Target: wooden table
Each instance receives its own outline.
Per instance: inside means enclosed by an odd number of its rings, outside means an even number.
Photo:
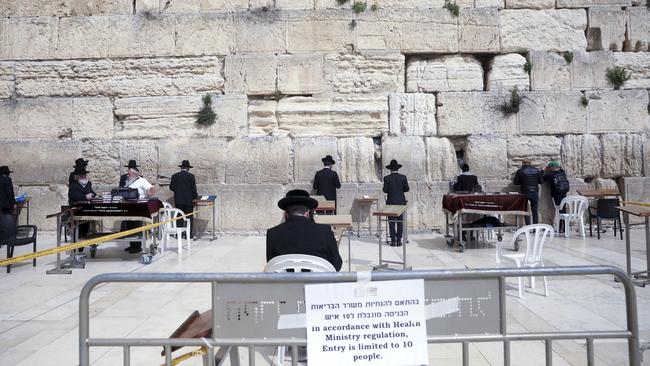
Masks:
[[[403,269],[407,269],[406,250],[406,243],[408,243],[407,214],[408,205],[386,205],[372,213],[373,215],[378,217],[379,257],[379,265],[374,268],[387,268],[389,263],[398,264],[402,264]],[[403,262],[391,261],[383,260],[382,255],[382,247],[383,242],[381,233],[382,221],[386,221],[386,229],[388,230],[389,222],[401,222],[403,225],[403,231],[404,241],[402,246],[403,250]],[[401,220],[397,218],[402,215],[403,215]]]
[[[327,224],[331,226],[335,234],[337,242],[337,247],[339,246],[342,239],[344,233],[347,231],[348,235],[348,271],[351,271],[351,229],[353,228],[352,219],[352,215],[316,215],[314,218],[315,222],[321,224]]]
[[[324,196],[320,196],[316,195],[317,196],[310,196],[313,198],[317,200],[318,202],[318,206],[314,211],[317,213],[325,213],[330,212],[334,213],[336,209],[336,201],[326,200]]]
[[[650,265],[650,207],[634,205],[629,205],[625,206],[617,206],[616,208],[623,213],[626,233],[626,271],[634,283],[639,286],[645,287],[645,284],[650,283],[650,277],[649,273]],[[645,227],[646,255],[646,269],[642,271],[632,272],[631,265],[631,252],[629,215],[632,215],[644,218]]]
[[[577,193],[585,197],[590,198],[597,198],[595,199],[613,196],[616,197],[620,197],[621,195],[618,191],[617,189],[599,189],[595,190],[578,190]]]
[[[359,219],[357,223],[357,236],[360,237],[361,233],[361,205],[368,205],[369,209],[371,208],[373,203],[377,204],[376,205],[376,209],[379,210],[379,199],[376,197],[367,197],[366,196],[359,198],[355,198],[354,202],[355,201],[357,205],[357,212]],[[372,235],[372,229],[371,218],[372,216],[369,211],[368,220],[368,229],[369,235]],[[377,234],[379,237],[379,229]]]

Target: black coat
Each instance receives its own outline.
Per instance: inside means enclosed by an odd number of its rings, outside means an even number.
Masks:
[[[542,182],[542,175],[540,170],[530,165],[525,165],[520,168],[515,174],[513,183],[516,185],[520,185],[520,189],[521,193],[535,192],[539,192],[539,186]]]
[[[189,206],[193,205],[192,201],[198,197],[195,179],[195,176],[187,171],[183,170],[172,175],[169,188],[174,192],[174,196],[175,204]]]
[[[407,202],[404,193],[410,190],[407,180],[406,176],[398,173],[392,173],[384,177],[383,193],[387,193],[386,205],[405,205]]]
[[[128,178],[128,174],[122,174],[120,177],[119,183],[119,187],[126,187],[126,183]]]
[[[0,175],[0,209],[6,210],[13,209],[16,202],[15,197],[12,180],[9,176],[5,175]]]
[[[73,205],[76,202],[87,201],[86,194],[91,193],[94,195],[96,195],[92,187],[92,183],[89,181],[87,185],[84,188],[76,179],[69,187],[68,193],[69,205]]]
[[[478,186],[478,178],[474,175],[459,175],[456,182],[453,187],[455,191],[465,191],[469,192],[474,190],[474,187]]]
[[[329,225],[321,224],[316,224],[306,217],[296,216],[290,216],[285,222],[267,230],[266,241],[266,257],[267,261],[277,256],[289,254],[301,254],[317,256],[330,262],[338,272],[341,269],[342,261],[332,229]]]
[[[314,178],[313,187],[316,191],[318,195],[324,196],[326,200],[335,201],[337,196],[336,193],[336,189],[340,188],[341,184],[337,173],[329,168],[324,168],[316,173]]]

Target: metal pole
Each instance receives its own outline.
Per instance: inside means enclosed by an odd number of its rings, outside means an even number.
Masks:
[[[586,341],[587,341],[586,346],[587,344],[587,365],[590,366],[594,366],[594,358],[593,343],[593,339],[591,338],[587,338]]]
[[[506,303],[506,298],[505,293],[506,285],[504,276],[499,276],[499,297],[500,299],[499,304],[500,328],[500,332],[503,336],[507,336],[507,326]],[[504,366],[510,366],[510,345],[509,341],[504,341],[503,348],[504,346]]]
[[[630,222],[629,213],[628,213],[624,211],[624,220],[626,232],[626,269],[627,275],[631,278],[632,274],[631,261],[631,248],[630,239],[631,241],[630,234]]]
[[[381,234],[379,236],[379,266],[383,265],[382,264],[382,251],[383,239]],[[381,220],[381,216],[378,216],[379,233],[381,233]],[[387,221],[387,226],[389,225]]]
[[[348,228],[348,271],[351,272],[351,243],[352,227]]]
[[[361,205],[359,201],[357,201],[357,213],[358,217],[357,226],[357,236],[360,237],[360,233],[361,224],[360,226],[361,218]]]
[[[407,269],[406,245],[408,242],[408,238],[407,231],[408,233],[407,224],[407,213],[405,210],[403,218],[402,223],[404,227],[404,232],[405,236],[404,241],[402,244],[403,252],[403,269]]]
[[[553,362],[552,356],[552,340],[548,339],[545,342],[545,350],[546,366],[552,366]]]
[[[646,216],[644,222],[645,220],[645,229],[646,251],[646,263],[645,276],[646,280],[650,278],[650,224],[650,217]]]
[[[469,366],[469,355],[468,342],[462,342],[462,365],[465,366]]]
[[[292,366],[297,366],[298,362],[298,346],[294,346],[291,346],[291,362]],[[281,366],[283,365],[278,365]]]
[[[124,366],[129,366],[130,364],[130,347],[128,346],[124,346],[123,349],[123,362]]]
[[[248,347],[249,353],[249,365],[251,366],[255,366],[255,346],[250,346]]]
[[[167,345],[166,347],[165,345],[165,365],[167,366],[171,366],[172,364],[172,357],[171,346]]]

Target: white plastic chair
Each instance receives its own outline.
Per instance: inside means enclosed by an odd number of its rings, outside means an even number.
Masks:
[[[583,239],[586,238],[584,220],[585,212],[588,208],[588,200],[586,197],[578,195],[566,196],[555,209],[554,223],[553,226],[555,231],[559,231],[559,225],[560,221],[564,221],[564,236],[568,238],[570,230],[570,223],[577,223],[579,231]],[[564,207],[565,213],[560,212]]]
[[[167,242],[173,234],[176,236],[178,244],[178,253],[180,256],[182,249],[182,234],[185,233],[186,237],[188,253],[190,251],[191,233],[190,221],[188,217],[168,222],[161,226],[162,240],[162,246],[161,253],[164,253],[167,246]],[[160,210],[162,221],[167,221],[185,215],[184,212],[179,209],[173,208],[164,208]],[[182,219],[185,223],[185,227],[179,227],[177,223]]]
[[[164,209],[173,208],[172,204],[166,201],[162,201],[163,207],[164,208],[159,209],[158,214],[158,222],[160,222],[164,221],[163,218],[164,213],[163,211]],[[162,241],[162,228],[159,227],[157,231],[157,236],[160,241]]]
[[[316,256],[300,254],[289,254],[287,255],[283,255],[272,258],[266,265],[264,269],[265,272],[291,272],[291,271],[299,273],[304,270],[312,272],[337,272],[331,263],[324,259]],[[279,346],[277,350],[277,365],[280,366],[284,365],[285,346]]]
[[[536,224],[523,227],[516,231],[511,239],[510,246],[514,246],[514,244],[520,235],[525,234],[526,240],[526,249],[525,253],[520,253],[504,254],[502,248],[502,242],[496,243],[496,260],[497,264],[501,264],[502,260],[508,260],[514,262],[517,268],[528,267],[544,267],[542,252],[543,246],[548,242],[552,240],[555,234],[553,229],[550,225],[544,224]],[[518,287],[519,297],[523,299],[523,282],[521,276],[518,279]],[[544,286],[544,294],[548,297],[548,292],[546,276],[543,276]],[[530,277],[530,287],[535,289],[535,281],[534,277]]]

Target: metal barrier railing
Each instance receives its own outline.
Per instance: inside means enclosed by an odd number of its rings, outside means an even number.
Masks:
[[[228,324],[224,321],[225,304],[247,296],[259,301],[271,291],[291,299],[293,310],[296,304],[304,303],[304,284],[351,282],[357,281],[357,274],[353,272],[340,273],[153,273],[129,274],[115,273],[98,275],[89,280],[83,288],[80,297],[79,340],[79,366],[88,366],[90,347],[123,347],[124,365],[129,366],[131,347],[163,347],[165,351],[165,365],[172,365],[171,347],[180,346],[208,346],[204,362],[212,366],[232,347],[231,365],[239,365],[237,346],[249,347],[249,365],[255,365],[255,346],[289,346],[292,352],[292,366],[297,364],[297,347],[307,344],[305,329],[284,333],[275,329],[267,331],[258,325],[254,327],[244,323]],[[425,296],[452,290],[470,297],[481,291],[496,291],[499,296],[494,296],[486,306],[493,311],[496,318],[484,321],[473,319],[463,325],[465,331],[444,334],[439,331],[442,327],[429,321],[443,321],[447,327],[462,323],[461,319],[427,319],[427,343],[460,343],[462,347],[462,365],[469,365],[469,344],[481,342],[503,342],[503,365],[510,365],[510,345],[516,341],[543,341],[545,345],[545,365],[552,365],[553,342],[560,340],[585,340],[587,365],[594,365],[594,339],[627,339],[629,366],[639,366],[641,361],[635,288],[629,277],[620,269],[610,266],[577,266],[568,267],[450,270],[375,272],[371,274],[371,281],[425,279]],[[211,283],[212,309],[213,332],[211,339],[170,338],[91,338],[89,332],[89,296],[98,284],[116,282]],[[627,327],[620,330],[594,331],[507,333],[505,279],[509,277],[554,276],[576,276],[581,275],[613,275],[624,286]],[[277,319],[279,311],[267,311],[266,314]],[[484,333],[475,327],[486,327]],[[245,336],[236,332],[248,332]]]

